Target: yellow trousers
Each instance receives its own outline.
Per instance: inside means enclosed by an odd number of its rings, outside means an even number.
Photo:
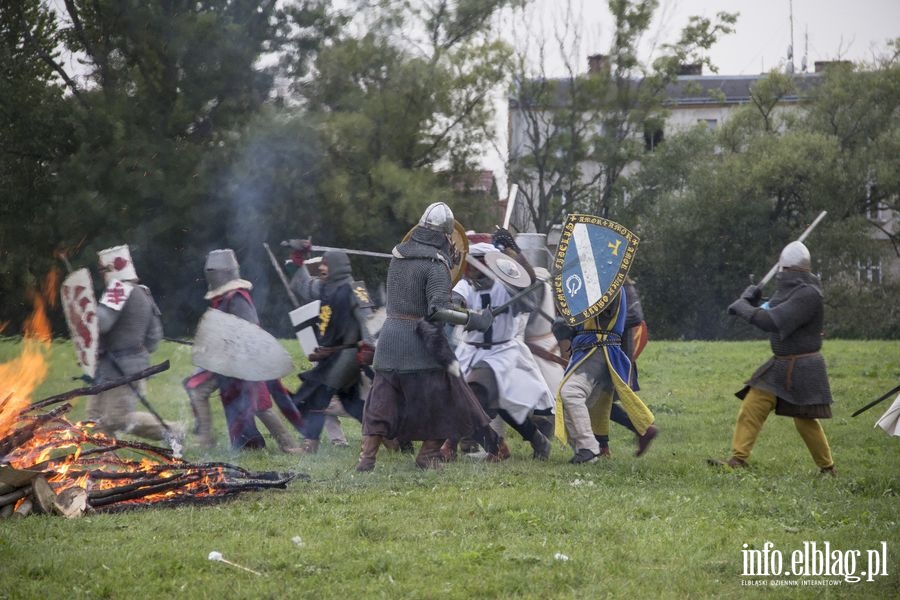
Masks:
[[[732,455],[737,458],[746,461],[749,457],[760,431],[768,416],[776,408],[776,398],[773,394],[751,387],[747,395],[742,401],[734,431],[732,443]],[[818,420],[805,418],[794,417],[794,423],[798,432],[804,441],[818,468],[824,468],[833,466],[831,451],[824,431]]]

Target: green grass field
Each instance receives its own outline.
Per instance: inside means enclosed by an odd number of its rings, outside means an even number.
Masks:
[[[724,598],[767,593],[789,598],[807,596],[885,598],[900,596],[900,442],[872,426],[891,401],[852,419],[851,412],[895,386],[900,378],[900,341],[827,341],[824,348],[835,399],[834,418],[824,423],[840,475],[837,479],[820,477],[790,419],[769,417],[747,471],[723,472],[705,466],[706,457],[726,457],[738,402],[732,394],[768,354],[767,342],[713,343],[652,341],[640,359],[642,396],[656,415],[661,434],[645,457],[634,459],[632,436],[619,426],[611,430],[613,458],[593,465],[569,466],[570,451],[557,443],[549,463],[534,463],[525,442],[511,439],[512,459],[498,466],[462,460],[437,473],[416,470],[411,457],[382,451],[374,474],[354,472],[360,429],[357,423],[343,419],[352,448],[323,447],[318,456],[297,458],[271,450],[238,454],[228,451],[221,408],[216,408],[217,451],[203,453],[189,442],[186,458],[224,460],[257,470],[296,470],[312,477],[287,489],[250,493],[212,507],[159,508],[73,519],[39,516],[0,521],[0,598],[620,598]],[[854,572],[866,570],[866,552],[887,545],[887,575],[850,584],[839,577],[742,577],[742,548],[762,549],[767,540],[783,553],[786,571],[792,554],[807,542],[862,553]],[[164,416],[188,421],[190,413],[180,381],[191,372],[189,347],[166,343],[153,357],[154,363],[169,358],[173,368],[151,380],[149,399]],[[81,385],[70,377],[79,374],[69,345],[54,342],[49,377],[34,395],[36,400]],[[212,551],[263,574],[259,576],[207,558]],[[15,340],[0,341],[0,361],[20,352]],[[79,399],[69,417],[81,418],[84,400]],[[827,579],[833,585],[800,585]]]

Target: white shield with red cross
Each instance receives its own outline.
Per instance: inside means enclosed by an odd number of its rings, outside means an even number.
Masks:
[[[133,284],[117,280],[112,280],[104,291],[100,300],[100,304],[109,308],[117,312],[122,310],[130,295],[134,288]]]
[[[93,285],[90,274],[85,267],[70,274],[63,282],[61,289],[61,303],[79,365],[87,376],[94,377],[96,371],[99,342],[99,328],[97,312],[97,303],[94,296]]]

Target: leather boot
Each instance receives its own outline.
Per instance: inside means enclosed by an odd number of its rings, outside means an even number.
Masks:
[[[418,455],[415,458],[415,465],[421,469],[441,469],[443,466],[441,462],[442,457],[440,451],[444,440],[426,440],[422,442]]]
[[[458,455],[457,444],[454,440],[448,439],[443,444],[440,449],[441,456],[443,462],[456,462]]]
[[[643,435],[638,436],[638,448],[635,455],[638,457],[642,456],[649,448],[650,445],[653,440],[658,434],[658,428],[651,424]]]
[[[555,415],[532,415],[531,418],[535,425],[548,440],[552,440],[555,434]]]
[[[304,439],[300,448],[300,453],[304,454],[313,455],[317,453],[319,448],[320,441],[318,440],[308,438]]]
[[[272,408],[267,410],[258,412],[256,415],[275,439],[281,451],[290,454],[300,454],[304,453],[304,449],[297,446],[295,441],[287,428]]]
[[[497,463],[509,459],[511,455],[511,453],[506,443],[504,438],[500,438],[496,453],[489,453],[485,459],[488,462]]]
[[[548,460],[550,456],[552,445],[549,439],[545,437],[543,433],[539,429],[535,429],[534,433],[529,441],[533,449],[533,460]]]
[[[376,462],[376,457],[379,447],[382,442],[382,436],[370,435],[365,435],[363,438],[359,460],[356,469],[359,472],[369,472],[374,469]]]

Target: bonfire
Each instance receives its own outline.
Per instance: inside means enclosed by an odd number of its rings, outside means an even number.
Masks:
[[[90,511],[113,512],[142,507],[216,502],[246,491],[285,487],[299,475],[293,473],[253,472],[228,463],[191,463],[176,457],[171,449],[110,437],[95,431],[93,422],[72,423],[63,416],[73,407],[67,400],[80,396],[92,395],[168,369],[168,361],[134,375],[100,385],[77,389],[33,403],[30,396],[47,375],[47,356],[50,348],[51,332],[42,297],[36,297],[34,312],[25,325],[21,354],[11,362],[0,364],[0,517],[38,512],[75,517]],[[56,289],[51,276],[45,289]]]

